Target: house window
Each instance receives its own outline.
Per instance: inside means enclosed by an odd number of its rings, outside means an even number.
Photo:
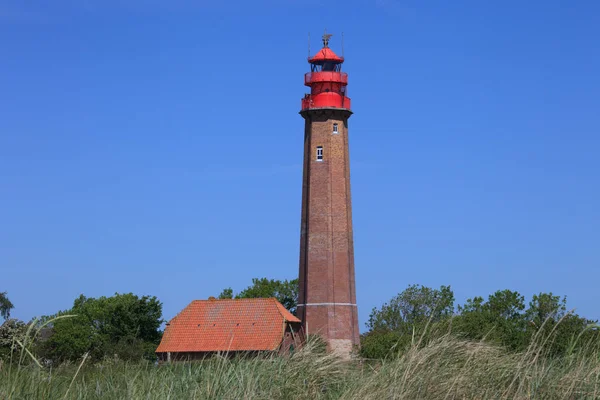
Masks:
[[[323,147],[318,145],[316,155],[316,160],[319,161],[323,161]]]
[[[338,129],[338,125],[339,124],[335,123],[333,125],[333,134],[337,134],[339,133]]]

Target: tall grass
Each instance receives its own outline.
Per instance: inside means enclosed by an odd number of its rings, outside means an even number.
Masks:
[[[448,334],[426,343],[417,343],[395,359],[375,362],[355,361],[348,362],[320,352],[311,343],[287,358],[274,355],[250,358],[237,358],[217,357],[201,362],[157,366],[151,363],[127,363],[109,359],[98,365],[87,365],[85,357],[78,364],[66,364],[50,370],[33,362],[15,367],[5,364],[0,368],[0,399],[378,399],[600,399],[600,350],[597,343],[589,343],[581,350],[561,358],[549,358],[544,349],[551,337],[539,335],[526,351],[516,354],[482,342],[464,341]]]

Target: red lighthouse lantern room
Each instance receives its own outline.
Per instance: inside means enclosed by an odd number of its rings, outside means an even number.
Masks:
[[[305,95],[302,101],[302,110],[306,110],[316,108],[338,108],[351,110],[351,100],[347,96],[347,90],[348,78],[347,74],[341,71],[344,58],[335,54],[328,46],[330,34],[323,35],[323,47],[315,56],[307,58],[311,68],[311,72],[305,74],[305,85],[311,87],[311,93]]]

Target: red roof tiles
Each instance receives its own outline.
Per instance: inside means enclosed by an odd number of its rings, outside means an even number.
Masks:
[[[258,298],[256,299],[222,299],[196,300],[191,303],[167,324],[162,340],[156,351],[157,353],[176,352],[250,351],[269,350],[276,350],[281,343],[283,339],[286,322],[301,322],[294,316],[274,298]]]

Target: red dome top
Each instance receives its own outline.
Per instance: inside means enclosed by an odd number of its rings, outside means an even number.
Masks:
[[[331,49],[327,47],[323,47],[320,51],[308,60],[311,63],[318,63],[324,61],[331,61],[343,63],[344,59],[336,55]]]

